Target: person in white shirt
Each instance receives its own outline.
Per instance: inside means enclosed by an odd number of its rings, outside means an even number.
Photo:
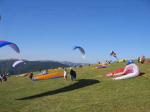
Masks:
[[[1,74],[0,75],[0,81],[2,85],[2,82],[3,78]]]
[[[67,70],[68,69],[64,68],[64,80],[67,80]]]

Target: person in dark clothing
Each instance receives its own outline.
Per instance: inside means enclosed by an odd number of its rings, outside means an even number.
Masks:
[[[141,64],[144,64],[145,60],[145,56],[142,56],[141,59]]]
[[[71,67],[70,69],[70,74],[72,82],[74,80],[76,80],[76,73]]]
[[[3,77],[4,82],[5,81],[7,81],[7,78],[5,74]]]
[[[140,57],[138,57],[138,63],[140,63]]]
[[[32,79],[33,77],[33,73],[31,73],[33,72],[29,73],[29,78]]]

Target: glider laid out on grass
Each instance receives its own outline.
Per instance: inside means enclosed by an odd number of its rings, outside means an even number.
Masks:
[[[64,74],[63,73],[59,73],[58,71],[58,73],[44,74],[38,75],[33,77],[32,80],[34,81],[41,80],[45,80],[59,78],[64,76]]]
[[[136,77],[140,75],[140,71],[138,66],[131,60],[129,60],[126,65],[125,68],[123,68],[119,69],[114,72],[107,74],[106,75],[106,76],[110,77],[114,77],[112,76],[116,77],[112,79],[115,80],[122,80],[131,78]]]

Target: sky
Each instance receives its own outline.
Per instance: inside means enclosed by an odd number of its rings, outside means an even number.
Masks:
[[[0,40],[5,40],[16,43],[19,47],[21,52],[21,56],[23,59],[34,60],[45,60],[66,61],[87,63],[95,63],[102,60],[113,60],[115,59],[108,54],[113,50],[118,54],[118,58],[123,59],[121,58],[132,59],[139,57],[137,56],[145,55],[146,57],[150,57],[150,51],[149,47],[150,39],[150,0],[0,0],[0,14],[1,18],[0,25]],[[17,58],[18,56],[12,49],[7,46],[0,48],[0,59]],[[77,50],[73,51],[73,46],[81,46],[85,49],[86,55],[85,59],[82,58],[80,52]]]

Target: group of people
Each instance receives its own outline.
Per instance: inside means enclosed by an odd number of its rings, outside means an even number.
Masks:
[[[8,73],[6,74],[2,74],[4,75],[0,74],[0,79],[1,85],[3,81],[7,81]]]
[[[121,80],[130,78],[135,77],[140,75],[140,71],[139,67],[135,64],[133,60],[129,60],[128,62],[127,60],[127,63],[125,67],[118,71],[108,74],[106,75],[109,77],[114,77],[113,80]],[[72,81],[75,80],[76,80],[76,73],[71,66],[70,71],[70,77]],[[65,67],[64,72],[64,79],[67,80],[67,70]]]
[[[105,64],[111,64],[112,62],[112,60],[106,60],[105,62],[100,62],[99,60],[98,64],[100,65]]]
[[[70,67],[70,71],[69,75],[70,73],[70,79],[73,80],[71,81],[76,80],[76,71],[72,69],[74,68]],[[64,80],[67,80],[67,76],[68,72],[67,74],[67,70],[68,69],[64,68]]]

